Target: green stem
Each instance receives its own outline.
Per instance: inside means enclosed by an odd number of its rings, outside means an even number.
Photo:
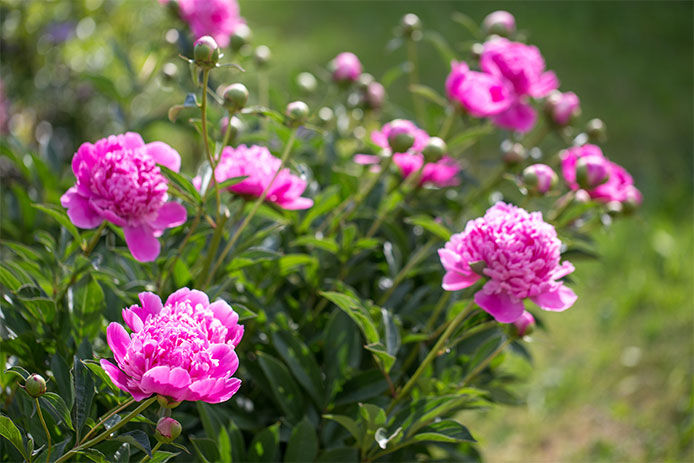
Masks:
[[[229,112],[228,119],[226,130],[224,134],[222,143],[221,148],[222,152],[228,143],[230,138],[232,122],[232,118],[234,117],[234,114],[230,113]],[[219,154],[221,160],[221,151]]]
[[[49,463],[50,459],[50,456],[52,448],[51,436],[43,416],[38,398],[35,398],[35,401],[38,414],[39,417],[44,430],[47,437],[47,453],[46,462]]]
[[[430,255],[430,248],[435,245],[438,239],[433,236],[424,246],[419,249],[409,258],[407,263],[400,271],[393,280],[393,283],[389,290],[379,299],[378,304],[380,307],[386,302],[411,269],[415,266],[422,260]]]
[[[203,84],[202,100],[200,108],[201,110],[201,118],[203,142],[206,156],[212,170],[211,179],[215,193],[217,206],[217,216],[221,208],[221,200],[220,193],[217,187],[217,183],[215,173],[216,163],[215,163],[210,150],[207,126],[207,89],[210,70],[205,68],[203,71]]]
[[[418,63],[416,42],[410,38],[407,42],[407,53],[410,66],[409,78],[410,90],[412,93],[415,114],[418,120],[422,124],[424,112],[422,104],[416,93],[412,92],[412,87],[419,84],[418,71]]]
[[[474,301],[471,301],[465,310],[462,310],[450,323],[437,342],[409,380],[393,399],[387,410],[387,414],[390,413],[397,403],[410,392],[417,382],[420,377],[432,361],[436,358],[448,339],[454,331],[467,316],[474,306]]]
[[[468,384],[470,380],[471,380],[488,365],[494,358],[510,344],[511,340],[509,337],[503,343],[499,345],[496,350],[482,362],[479,364],[469,373],[466,376],[460,384],[461,388],[462,387]]]
[[[138,415],[156,401],[156,396],[154,396],[144,402],[119,422],[111,428],[103,432],[93,439],[82,444],[74,448],[55,461],[55,463],[61,463],[69,460],[72,456],[81,451],[97,444],[106,439]]]
[[[162,443],[163,442],[157,442],[157,443],[151,450],[152,455],[161,447]],[[149,455],[145,455],[140,461],[140,463],[143,463],[149,460],[150,458],[150,456]]]
[[[89,437],[102,425],[109,419],[114,415],[119,412],[126,408],[130,405],[136,400],[130,399],[124,403],[117,406],[108,412],[80,441],[80,444],[86,442]]]
[[[259,198],[255,202],[250,212],[234,233],[223,250],[212,269],[208,275],[205,284],[207,286],[231,249],[238,239],[243,231],[250,222],[267,196],[274,182],[282,170],[285,166],[291,152],[291,148],[296,138],[296,129],[293,129],[282,154],[280,165],[273,177]]]
[[[449,105],[446,109],[446,117],[439,132],[437,136],[442,139],[445,139],[452,126],[455,116],[457,112],[453,105]]]
[[[89,243],[83,250],[85,257],[89,256],[98,243],[102,233],[107,224],[107,223],[104,219],[96,231],[92,239]]]
[[[219,247],[226,222],[228,218],[226,215],[220,215],[217,222],[216,227],[211,240],[210,245],[207,251],[207,255],[204,261],[202,270],[196,281],[196,286],[200,288],[200,283],[206,281],[209,274],[208,272]]]
[[[172,260],[169,264],[160,275],[158,283],[157,282],[158,294],[161,294],[163,283],[166,278],[171,272],[175,265],[177,261],[183,253],[185,246],[199,224],[201,218],[202,212],[202,207],[198,207],[197,212],[192,224]]]
[[[440,298],[431,315],[425,326],[425,331],[429,332],[438,319],[441,312],[446,307],[447,303],[451,298],[452,292],[446,291],[444,295]]]

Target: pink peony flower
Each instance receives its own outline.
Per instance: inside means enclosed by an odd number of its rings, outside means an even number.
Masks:
[[[568,92],[562,93],[557,91],[551,93],[547,100],[547,112],[556,125],[565,126],[575,117],[580,114],[580,101],[576,94],[572,92]]]
[[[241,145],[235,148],[226,146],[223,150],[218,164],[215,170],[215,179],[220,183],[232,177],[249,176],[245,180],[228,187],[228,191],[239,194],[260,197],[265,190],[269,188],[265,200],[276,204],[284,209],[293,210],[310,208],[313,204],[313,200],[301,196],[307,185],[305,181],[291,173],[288,168],[283,168],[270,186],[270,184],[281,164],[281,160],[272,155],[266,147],[255,145],[249,147],[245,145]]]
[[[362,66],[357,56],[350,52],[344,52],[339,54],[331,61],[330,66],[332,70],[333,81],[334,80],[338,82],[352,81],[356,81],[362,72]]]
[[[463,232],[453,235],[443,249],[439,249],[439,255],[446,272],[443,279],[443,290],[454,291],[469,287],[482,278],[487,278],[486,284],[475,294],[475,302],[499,322],[508,323],[516,321],[524,312],[524,299],[529,298],[544,310],[563,311],[573,305],[577,298],[574,292],[558,280],[575,270],[570,262],[560,263],[560,242],[553,226],[543,221],[541,212],[530,213],[520,208],[499,201],[486,212],[485,216],[468,222]]]
[[[579,182],[593,187],[586,189],[591,198],[606,203],[611,201],[624,202],[635,201],[639,205],[641,201],[641,193],[633,186],[633,178],[624,168],[604,157],[601,149],[597,145],[587,144],[582,146],[574,147],[565,150],[560,154],[562,171],[563,176],[569,187],[573,190],[580,190]],[[582,176],[586,178],[580,182],[581,178],[577,178],[577,166],[586,172]],[[606,182],[603,177],[607,177]]]
[[[226,401],[238,391],[241,381],[232,377],[238,367],[239,362],[235,350],[243,335],[244,327],[238,324],[238,316],[226,302],[220,300],[210,303],[206,294],[200,291],[183,288],[171,294],[163,306],[159,296],[149,292],[139,293],[141,306],[134,305],[122,310],[122,317],[132,332],[130,336],[123,326],[114,322],[107,327],[107,341],[113,353],[117,366],[103,358],[100,365],[118,388],[132,395],[137,402],[155,394],[166,397],[170,402],[195,401],[217,403]]]
[[[444,156],[439,160],[435,162],[426,163],[423,168],[419,182],[420,185],[431,184],[441,187],[456,185],[459,183],[456,177],[460,171],[460,167],[456,161],[448,156]],[[399,168],[403,177],[406,178],[420,170],[424,161],[424,156],[420,153],[402,153],[393,155],[393,161]]]
[[[414,138],[414,142],[408,151],[415,152],[419,152],[423,149],[430,137],[425,131],[419,128],[412,121],[401,119],[397,119],[385,124],[380,131],[373,131],[371,135],[372,142],[382,148],[390,149],[389,138],[400,133],[408,133]]]
[[[231,36],[240,24],[245,24],[245,20],[240,15],[238,4],[236,0],[178,0],[179,8],[182,19],[188,23],[191,28],[194,35],[197,38],[207,35],[212,36],[220,47],[224,48],[229,44]]]
[[[157,164],[161,164],[176,172],[180,169],[180,155],[164,142],[145,143],[138,133],[129,132],[99,140],[95,144],[83,143],[73,157],[72,168],[77,181],[60,199],[72,223],[81,228],[96,228],[106,219],[123,229],[127,245],[136,260],[144,262],[156,259],[160,251],[159,237],[164,229],[181,225],[186,221],[186,210],[181,204],[167,200],[168,185]]]
[[[511,34],[515,31],[516,25],[514,16],[509,12],[502,10],[498,10],[491,13],[484,18],[482,26],[483,30],[488,34],[492,33]]]
[[[446,91],[449,99],[459,102],[473,117],[486,117],[495,115],[507,110],[514,101],[515,97],[512,90],[503,79],[493,75],[469,70],[467,64],[463,62],[459,63],[453,62],[451,71],[446,80]]]
[[[521,315],[517,320],[513,322],[518,334],[518,336],[522,337],[528,332],[532,331],[536,323],[534,318],[530,312],[524,311]]]

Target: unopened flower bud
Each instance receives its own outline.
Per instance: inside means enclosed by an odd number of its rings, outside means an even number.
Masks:
[[[302,72],[297,76],[296,81],[297,85],[303,93],[308,94],[314,93],[317,87],[317,81],[314,75],[308,72]]]
[[[215,40],[210,36],[205,35],[195,41],[194,46],[194,60],[195,64],[204,69],[210,69],[215,67],[220,57],[220,50]]]
[[[618,201],[611,201],[606,204],[606,208],[608,215],[612,216],[613,217],[618,215],[623,212],[623,204]]]
[[[157,395],[157,401],[159,405],[163,407],[172,409],[176,407],[181,404],[181,401],[175,401],[168,397],[161,395]]]
[[[251,30],[246,24],[239,24],[234,30],[234,31],[230,38],[230,46],[233,51],[237,52],[244,46],[249,43],[250,39],[252,35]]]
[[[567,92],[563,93],[558,91],[553,91],[547,98],[545,106],[545,112],[555,124],[561,127],[568,125],[572,120],[579,115],[581,111],[580,106],[580,101],[574,92]]]
[[[303,124],[307,120],[309,113],[309,109],[306,103],[302,101],[295,101],[288,104],[285,111],[286,121],[287,125],[291,127],[297,127]]]
[[[181,424],[176,420],[172,418],[168,417],[161,417],[157,423],[155,434],[157,441],[164,443],[171,443],[181,434],[182,428]]]
[[[641,205],[642,201],[642,195],[640,191],[632,185],[627,187],[626,198],[622,202],[623,211],[628,214],[632,213]]]
[[[607,133],[605,124],[601,119],[595,118],[587,122],[586,128],[586,132],[591,142],[602,142],[606,141],[607,137]]]
[[[381,83],[375,82],[371,82],[366,89],[364,95],[364,104],[366,108],[374,110],[382,108],[385,98],[385,89]]]
[[[514,33],[516,29],[515,17],[509,12],[502,10],[498,10],[487,15],[483,21],[482,28],[485,34],[488,35],[495,34],[503,36],[508,36]]]
[[[245,106],[248,100],[249,94],[248,90],[245,85],[239,83],[235,83],[226,87],[226,88],[223,92],[223,103],[225,108],[232,114],[237,112]]]
[[[348,84],[357,80],[362,72],[362,66],[358,58],[354,53],[348,52],[342,52],[335,57],[329,64],[329,68],[332,72],[332,77],[335,82],[340,83]]]
[[[524,169],[522,174],[523,182],[529,193],[540,195],[544,195],[556,185],[558,181],[558,176],[552,169],[552,168],[544,164],[534,164]]]
[[[427,143],[422,150],[422,154],[423,154],[427,162],[435,162],[441,159],[447,152],[447,146],[444,140],[438,137],[430,137]]]
[[[37,398],[43,395],[47,391],[46,383],[45,379],[41,376],[37,374],[31,374],[25,381],[24,387],[27,393],[33,398]]]
[[[266,66],[269,62],[271,58],[271,51],[267,46],[261,45],[256,48],[254,52],[254,59],[257,67],[262,67]]]
[[[523,145],[519,143],[513,143],[507,140],[502,145],[503,161],[508,165],[515,165],[523,161],[527,158],[527,151]]]
[[[595,188],[608,180],[609,175],[608,164],[605,158],[595,155],[588,155],[578,159],[576,163],[576,181],[580,187],[589,191]]]
[[[408,38],[415,40],[419,40],[422,34],[421,31],[422,26],[420,18],[416,14],[408,13],[401,19],[400,28],[402,35]]]
[[[534,318],[528,311],[524,311],[519,318],[515,321],[513,323],[516,333],[518,337],[522,337],[531,334],[534,330],[536,323]]]
[[[404,153],[408,151],[413,145],[415,140],[413,135],[407,132],[395,130],[394,129],[388,137],[388,143],[393,153]]]

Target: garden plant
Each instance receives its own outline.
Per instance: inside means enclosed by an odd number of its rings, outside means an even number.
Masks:
[[[579,97],[566,88],[508,11],[493,11],[479,24],[461,13],[455,17],[466,47],[455,47],[412,13],[401,18],[388,49],[402,49],[407,59],[376,80],[360,62],[357,51],[336,50],[334,59],[298,75],[290,98],[273,91],[271,49],[256,43],[234,0],[159,1],[168,14],[169,30],[152,35],[148,57],[132,61],[116,43],[127,85],[119,91],[94,72],[89,82],[123,104],[128,130],[78,142],[77,152],[69,153],[69,174],[61,175],[46,157],[7,137],[2,140],[2,264],[0,268],[0,358],[5,373],[1,376],[0,461],[58,462],[93,461],[473,461],[480,459],[474,424],[461,423],[460,411],[515,404],[515,377],[500,368],[507,356],[532,357],[525,340],[545,317],[559,317],[582,296],[571,289],[572,261],[596,256],[591,236],[615,220],[627,220],[643,200],[630,175],[601,149],[606,127],[599,118],[578,127]],[[148,117],[173,126],[202,156],[173,149],[169,140],[143,137],[137,121]],[[451,71],[434,82],[419,81],[418,56],[424,42],[432,44]],[[136,108],[171,91],[186,95],[165,113],[139,114]],[[388,101],[389,86],[405,79],[412,102]],[[497,150],[482,150],[480,142],[491,138]],[[592,116],[600,108],[581,108]]]

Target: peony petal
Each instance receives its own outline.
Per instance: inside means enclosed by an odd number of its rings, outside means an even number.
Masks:
[[[137,295],[141,303],[142,307],[147,314],[155,315],[159,313],[163,307],[161,300],[159,296],[153,293],[149,292],[142,292]],[[146,316],[143,320],[146,320]]]
[[[181,158],[178,152],[167,144],[159,141],[157,141],[145,145],[144,147],[149,155],[154,159],[156,163],[164,166],[175,172],[179,172],[181,164]]]
[[[128,149],[135,149],[144,146],[144,141],[141,136],[141,135],[135,132],[127,132],[118,138],[120,138],[119,142],[120,142],[122,147]]]
[[[358,154],[353,157],[354,162],[361,165],[366,165],[377,164],[381,161],[380,160],[379,156],[374,155]]]
[[[289,210],[302,210],[307,209],[313,206],[314,202],[312,199],[300,197],[295,199],[277,201],[277,204],[284,209]]]
[[[218,300],[210,304],[208,307],[214,314],[217,319],[226,327],[230,329],[234,328],[237,324],[239,317],[237,313],[233,310],[229,304],[222,300]]]
[[[461,260],[461,257],[456,253],[449,249],[445,248],[440,248],[438,252],[441,262],[443,266],[446,270],[452,270],[458,267]]]
[[[502,323],[511,323],[518,319],[524,312],[524,306],[522,301],[514,298],[504,292],[489,294],[485,293],[483,289],[475,294],[474,300],[480,307],[494,317],[498,321]]]
[[[202,400],[209,403],[219,403],[224,402],[230,399],[239,389],[241,385],[241,380],[237,378],[230,378],[225,380],[223,384],[219,384],[215,386],[214,392],[201,399]]]
[[[166,305],[174,305],[179,302],[187,300],[189,293],[191,292],[189,288],[184,287],[175,291],[174,293],[170,294],[166,301]]]
[[[134,332],[138,332],[142,329],[144,325],[143,321],[137,313],[133,310],[126,308],[122,310],[122,316],[124,320],[130,329]]]
[[[164,204],[159,208],[157,218],[149,224],[156,229],[163,230],[163,229],[175,227],[183,224],[186,220],[187,212],[184,206],[176,202],[171,201]]]
[[[447,271],[443,278],[442,288],[447,291],[454,291],[466,288],[472,285],[481,278],[478,274],[471,272],[468,274],[463,274],[457,271]]]
[[[150,396],[152,394],[147,394],[135,387],[128,387],[129,380],[128,376],[123,373],[120,369],[103,358],[100,363],[105,372],[113,382],[116,387],[127,393],[130,393],[136,401],[140,401]]]
[[[146,225],[142,224],[137,226],[129,226],[123,227],[126,243],[130,251],[135,259],[141,262],[149,262],[154,261],[160,252],[160,243],[154,235],[152,229]]]
[[[212,358],[212,359],[217,360],[218,364],[214,369],[209,372],[210,375],[216,377],[227,377],[233,375],[236,371],[239,365],[239,359],[233,347],[227,344],[215,344],[210,346],[208,351]]]
[[[503,112],[493,117],[493,122],[497,125],[501,127],[522,132],[528,132],[534,126],[536,119],[536,111],[528,104],[517,101],[516,103]]]
[[[548,292],[532,297],[530,299],[543,309],[553,311],[562,311],[567,309],[573,305],[577,299],[577,295],[572,290],[563,284],[554,291]]]
[[[76,187],[71,187],[61,198],[61,203],[63,207],[67,208],[67,214],[73,224],[77,227],[87,229],[94,228],[100,225],[104,220],[91,205],[88,199],[79,194]]]
[[[107,342],[113,353],[116,362],[120,365],[127,351],[127,349],[131,341],[130,337],[125,329],[119,323],[111,322],[107,328]]]
[[[191,383],[191,379],[187,371],[179,366],[171,369],[167,366],[160,365],[150,369],[142,376],[141,387],[144,392],[155,393],[168,397],[176,401],[186,400],[186,390]]]

